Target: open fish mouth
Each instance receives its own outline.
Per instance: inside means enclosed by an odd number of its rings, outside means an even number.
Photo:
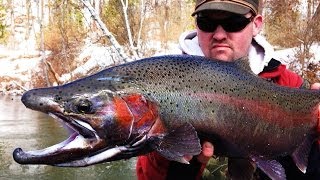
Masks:
[[[13,157],[16,162],[20,164],[43,164],[64,167],[80,167],[87,166],[103,162],[105,162],[128,158],[132,157],[132,155],[143,151],[146,139],[146,135],[126,145],[120,146],[108,146],[105,140],[99,137],[97,133],[89,124],[71,117],[66,117],[59,113],[49,113],[49,115],[63,123],[69,131],[70,136],[65,140],[59,143],[41,150],[28,151],[24,151],[20,148],[16,148],[13,153]]]
[[[13,157],[15,161],[21,164],[41,164],[58,165],[62,163],[82,158],[87,154],[88,158],[92,154],[93,154],[101,148],[105,143],[97,134],[96,132],[89,124],[71,117],[66,117],[59,113],[49,113],[49,115],[63,123],[63,124],[69,132],[69,137],[65,140],[59,143],[44,149],[24,152],[21,148],[15,149],[13,153]]]

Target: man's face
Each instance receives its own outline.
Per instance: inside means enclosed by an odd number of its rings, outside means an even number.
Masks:
[[[205,56],[207,57],[224,61],[232,61],[248,55],[249,48],[253,37],[257,35],[260,32],[262,24],[262,19],[261,15],[254,16],[253,18],[251,13],[249,13],[244,16],[248,18],[252,17],[252,21],[241,30],[234,32],[229,32],[220,25],[218,25],[216,29],[211,32],[205,32],[198,27],[201,25],[197,25],[197,31],[199,40],[199,44]],[[209,20],[208,22],[219,22],[224,23],[224,26],[228,26],[228,24],[232,24],[234,18],[236,24],[239,21],[235,15],[224,11],[210,11],[204,12],[200,16],[205,18],[205,22]]]

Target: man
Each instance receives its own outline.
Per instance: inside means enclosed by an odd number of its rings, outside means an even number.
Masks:
[[[286,69],[286,67],[273,58],[273,48],[262,36],[258,35],[262,27],[263,21],[262,15],[258,14],[259,0],[197,0],[195,10],[192,15],[195,17],[197,27],[196,31],[189,32],[181,35],[179,42],[181,49],[184,54],[205,56],[214,59],[224,61],[233,61],[242,57],[248,56],[251,69],[254,73],[267,80],[281,85],[295,88],[308,87],[308,83],[296,74]],[[214,146],[208,142],[203,142],[202,153],[197,157],[184,157],[188,160],[191,160],[189,165],[169,161],[160,156],[155,152],[138,158],[137,167],[137,175],[139,180],[150,179],[200,179],[205,166],[209,159],[214,153]],[[285,169],[288,179],[292,178],[307,177],[300,172],[291,161],[285,158],[281,161]],[[246,162],[240,162],[243,166],[249,168],[243,170],[251,170],[251,164]],[[313,147],[313,154],[319,154],[319,148]],[[313,84],[313,88],[320,88],[320,84]],[[320,159],[317,155],[312,159]],[[262,178],[264,173],[259,173]],[[316,174],[312,172],[312,176]]]

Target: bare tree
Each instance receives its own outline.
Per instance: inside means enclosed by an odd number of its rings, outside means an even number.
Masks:
[[[40,26],[40,47],[41,57],[41,61],[43,64],[44,69],[44,73],[45,81],[47,86],[51,86],[50,85],[48,74],[48,70],[47,65],[45,52],[44,39],[43,25],[44,9],[44,0],[41,0],[37,2],[38,12],[37,11],[38,19],[38,23]]]
[[[297,52],[296,53],[296,57],[299,62],[301,65],[302,74],[304,77],[309,79],[308,74],[310,74],[311,73],[307,73],[310,69],[310,60],[314,58],[314,54],[310,51],[311,47],[316,43],[319,42],[319,37],[318,33],[320,29],[319,26],[319,16],[317,11],[318,11],[320,4],[317,5],[317,8],[314,7],[313,1],[309,0],[308,0],[307,11],[307,15],[305,19],[305,24],[302,24],[301,32],[299,37],[298,35],[298,37],[301,43]],[[315,69],[317,68],[312,68]]]
[[[122,8],[123,10],[124,20],[127,32],[129,42],[130,50],[132,53],[134,58],[137,59],[139,58],[138,55],[137,51],[136,53],[137,48],[134,45],[132,36],[131,29],[128,16],[128,11],[129,1],[127,0],[121,0]]]
[[[291,68],[303,76],[304,78],[309,79],[307,71],[309,71],[311,66],[310,65],[312,59],[314,59],[314,55],[311,50],[311,47],[320,40],[319,35],[319,13],[320,9],[319,4],[319,0],[310,0],[306,1],[306,11],[301,10],[301,1],[295,0],[286,0],[281,3],[274,1],[268,0],[265,1],[266,9],[265,13],[266,21],[265,31],[268,39],[273,44],[283,48],[288,48],[297,47],[295,53],[295,59],[289,64]]]
[[[115,48],[124,62],[128,62],[129,58],[125,52],[124,52],[123,48],[118,42],[116,39],[108,29],[104,23],[102,21],[99,15],[92,6],[89,1],[90,0],[81,0],[81,1],[89,11],[91,13],[92,17],[100,28],[103,33],[103,35],[107,37],[111,43]]]
[[[137,42],[138,54],[141,58],[141,56],[139,52],[141,45],[141,36],[143,28],[145,18],[146,10],[146,5],[144,0],[140,0],[140,20],[138,33],[137,38]]]

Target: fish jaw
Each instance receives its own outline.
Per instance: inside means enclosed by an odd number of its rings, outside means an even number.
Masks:
[[[147,135],[158,116],[157,109],[157,105],[148,100],[143,96],[139,94],[122,95],[109,91],[96,94],[77,96],[67,100],[62,97],[56,98],[46,95],[46,91],[51,91],[51,89],[40,89],[27,92],[22,97],[22,101],[28,108],[47,113],[51,116],[59,121],[67,127],[70,133],[70,137],[60,143],[44,149],[24,152],[21,148],[14,149],[13,156],[15,161],[21,164],[43,164],[57,166],[64,166],[77,167],[88,166],[94,164],[122,159],[126,159],[151,151],[148,145],[148,140]],[[80,109],[87,112],[79,112],[78,104],[83,105]],[[83,106],[90,103],[90,108]]]
[[[70,119],[67,121],[60,119],[61,115],[54,114],[50,114],[50,115],[64,124],[68,128],[70,135],[67,139],[59,143],[41,150],[37,150],[24,152],[21,148],[15,149],[13,153],[13,157],[15,161],[21,164],[44,164],[53,165],[58,164],[65,161],[69,161],[74,159],[81,158],[86,154],[90,154],[98,150],[105,145],[105,141],[99,137],[89,124],[86,124],[77,120],[71,121]]]
[[[81,157],[81,155],[76,152],[81,149],[82,153],[84,152],[85,148],[91,147],[90,146],[88,142],[88,141],[81,136],[79,135],[74,134],[64,141],[60,143],[44,149],[40,150],[31,151],[25,152],[20,148],[15,149],[13,153],[13,156],[14,160],[20,164],[41,164],[54,165],[58,163],[66,161],[66,159],[72,159],[76,158]],[[90,149],[86,151],[90,152]]]
[[[93,149],[84,149],[86,143],[88,146],[88,141],[82,137],[78,135],[72,135],[66,140],[58,144],[52,146],[46,149],[33,151],[25,152],[20,148],[15,149],[13,153],[14,160],[20,164],[43,164],[61,167],[84,167],[104,162],[108,162],[117,160],[122,159],[127,159],[138,155],[147,153],[152,150],[145,146],[146,136],[144,137],[138,142],[131,146],[118,146],[109,148],[101,149],[98,151],[93,151]],[[79,147],[78,144],[83,144],[83,147]],[[66,150],[71,147],[75,149]],[[73,156],[74,154],[78,154],[77,156]]]

